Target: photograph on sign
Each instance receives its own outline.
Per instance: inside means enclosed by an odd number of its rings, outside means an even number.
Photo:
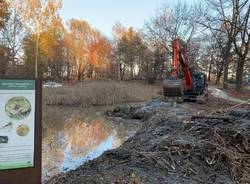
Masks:
[[[0,80],[0,145],[0,170],[14,169],[32,167],[34,166],[34,147],[35,115],[35,80]]]

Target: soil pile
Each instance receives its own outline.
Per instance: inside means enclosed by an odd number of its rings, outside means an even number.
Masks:
[[[105,152],[102,156],[85,164],[74,171],[59,175],[51,179],[47,184],[64,183],[85,183],[89,184],[96,183],[153,183],[151,184],[160,183],[188,183],[192,184],[209,183],[250,183],[250,110],[242,110],[232,111],[225,115],[229,118],[205,119],[191,120],[183,110],[180,119],[177,115],[178,110],[173,114],[173,107],[169,107],[165,104],[161,104],[157,112],[147,111],[140,119],[145,119],[142,129],[136,133],[134,137],[130,138],[121,146],[117,149]],[[127,119],[132,114],[142,108],[141,107],[135,107],[127,111]],[[147,110],[151,108],[145,106]],[[117,109],[117,113],[122,111]]]

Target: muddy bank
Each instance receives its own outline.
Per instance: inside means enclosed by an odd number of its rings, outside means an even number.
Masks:
[[[250,111],[239,112],[237,111],[226,115],[229,119],[208,119],[190,120],[192,113],[196,114],[204,106],[200,106],[196,110],[196,104],[182,105],[173,108],[170,104],[157,104],[150,110],[151,104],[133,107],[128,106],[125,108],[119,107],[108,114],[125,118],[138,118],[138,116],[134,116],[135,112],[141,111],[144,115],[140,113],[143,126],[133,137],[128,139],[124,144],[117,149],[105,152],[102,156],[85,164],[73,171],[53,177],[47,184],[64,183],[150,183],[246,183],[250,182],[250,160],[250,149],[249,145],[250,141]],[[220,109],[208,105],[208,109],[201,112],[206,115],[217,114],[224,115],[223,112],[216,112]]]

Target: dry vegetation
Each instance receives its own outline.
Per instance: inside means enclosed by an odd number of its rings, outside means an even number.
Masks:
[[[109,105],[122,103],[129,102],[136,102],[148,100],[156,98],[160,95],[157,93],[161,90],[160,86],[154,85],[150,85],[140,82],[129,82],[107,81],[97,81],[93,82],[87,82],[71,86],[66,85],[62,87],[56,88],[44,88],[44,95],[43,100],[45,105],[76,105],[84,107],[99,105]]]

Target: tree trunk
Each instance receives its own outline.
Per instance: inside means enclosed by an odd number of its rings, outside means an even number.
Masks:
[[[228,68],[229,70],[228,64],[229,66],[230,53],[232,46],[232,38],[229,38],[228,42],[223,53],[223,58],[224,72],[223,87],[225,89],[229,88],[228,87],[227,82],[228,84]]]
[[[70,69],[69,56],[69,49],[66,49],[66,59],[67,73],[67,80],[69,83],[70,79],[70,72],[71,74]]]
[[[4,68],[0,70],[0,77],[5,77],[5,68]]]
[[[212,80],[211,79],[211,75],[212,63],[210,62],[208,70],[208,81]]]
[[[236,78],[236,84],[235,89],[238,91],[240,91],[242,88],[243,74],[245,59],[244,57],[240,57],[238,63],[237,63]]]
[[[134,78],[133,68],[133,64],[132,63],[130,67],[131,69],[131,80],[135,79]]]
[[[38,78],[38,57],[39,45],[40,33],[39,32],[37,33],[36,44],[35,59],[35,78]]]
[[[117,70],[117,73],[118,77],[117,75],[118,80],[121,80],[121,66],[120,62],[121,64],[120,59],[120,52],[118,56]]]
[[[9,57],[9,53],[8,53],[6,48],[5,47],[0,45],[0,77],[5,77],[6,73],[6,68],[8,64]]]
[[[215,83],[216,85],[219,84],[220,78],[222,76],[217,75],[219,76],[216,76],[216,82]]]
[[[216,83],[214,84],[219,84],[221,76],[222,76],[222,73],[224,64],[224,62],[221,66],[217,67],[217,70],[216,75],[217,73],[216,78]]]
[[[82,73],[80,71],[78,74],[78,81],[79,83],[82,79]]]
[[[125,66],[120,65],[121,66],[120,69],[121,74],[120,72],[121,76],[121,80],[125,79],[124,78],[125,72],[125,68],[126,70]]]
[[[67,80],[70,81],[70,65],[68,61],[67,64]]]
[[[227,81],[228,83],[228,56],[225,56],[224,61],[224,77],[223,84],[223,88],[226,89],[228,88]]]

